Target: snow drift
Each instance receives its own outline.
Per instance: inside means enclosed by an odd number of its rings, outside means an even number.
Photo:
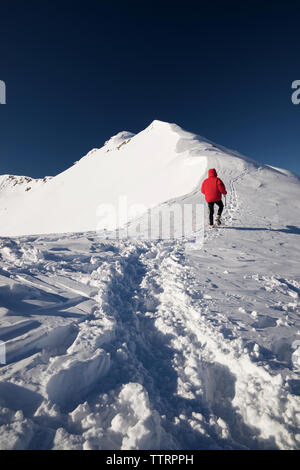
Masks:
[[[97,211],[100,205],[108,203],[118,206],[120,197],[126,196],[128,205],[139,204],[149,207],[156,205],[173,197],[184,195],[194,188],[206,170],[206,154],[192,156],[189,148],[179,144],[186,135],[196,147],[198,141],[175,125],[154,121],[148,128],[136,135],[126,132],[122,132],[113,137],[100,149],[94,149],[70,168],[50,180],[43,186],[33,187],[25,194],[20,194],[17,200],[12,193],[2,195],[0,208],[2,221],[0,234],[5,235],[20,235],[38,233],[69,232],[95,230],[101,223]]]
[[[300,184],[296,176],[287,171],[261,164],[185,131],[175,125],[156,121],[136,136],[126,132],[118,133],[99,150],[95,149],[65,172],[49,180],[33,182],[23,177],[4,176],[0,179],[1,231],[3,235],[48,232],[52,234],[0,238],[0,339],[6,350],[6,364],[0,365],[0,449],[299,449],[300,322],[299,234]],[[120,195],[126,194],[131,201],[152,205],[182,204],[203,201],[199,188],[210,167],[216,168],[229,191],[222,226],[205,232],[203,249],[187,249],[187,240],[108,240],[95,233],[97,204],[107,202],[116,204]]]
[[[117,211],[122,197],[126,197],[126,204],[130,207],[137,205],[147,208],[153,207],[172,199],[180,202],[180,198],[189,195],[200,187],[209,167],[216,167],[225,181],[252,168],[258,168],[261,172],[253,178],[247,179],[248,191],[260,198],[260,204],[267,204],[266,213],[270,212],[269,204],[273,208],[280,199],[290,193],[292,202],[298,191],[298,185],[294,193],[295,178],[291,175],[265,165],[261,165],[239,154],[212,143],[202,137],[182,130],[179,126],[159,121],[153,121],[146,129],[136,135],[129,132],[121,132],[107,141],[101,149],[94,149],[68,169],[54,177],[41,180],[34,180],[28,177],[2,176],[0,180],[0,210],[1,220],[0,235],[7,236],[85,231],[92,231],[103,228],[116,228],[103,215],[100,208],[107,204],[112,205]],[[196,192],[198,200],[202,202],[202,196]]]

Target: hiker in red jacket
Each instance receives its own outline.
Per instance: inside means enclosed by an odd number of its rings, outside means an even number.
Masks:
[[[221,223],[221,216],[224,206],[222,200],[222,194],[226,195],[227,193],[225,186],[221,179],[217,177],[217,173],[215,169],[208,169],[208,178],[204,180],[201,188],[201,192],[205,195],[205,198],[208,204],[209,210],[209,224],[210,222],[209,228],[214,228],[213,218],[214,210],[214,203],[218,204],[218,213],[216,217],[216,222],[219,226]]]

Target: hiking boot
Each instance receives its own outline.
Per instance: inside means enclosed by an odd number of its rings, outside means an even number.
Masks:
[[[209,229],[212,229],[216,226],[213,225],[209,225]]]
[[[221,225],[221,217],[222,216],[218,215],[216,217],[216,223],[217,225]]]

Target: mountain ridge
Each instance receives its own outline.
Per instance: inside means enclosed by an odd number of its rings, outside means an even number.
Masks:
[[[99,208],[108,203],[117,208],[121,197],[125,196],[129,205],[139,204],[147,209],[173,200],[204,201],[200,191],[200,187],[209,167],[215,167],[227,185],[241,174],[264,174],[265,182],[248,177],[248,188],[256,189],[265,187],[268,181],[272,193],[274,184],[286,187],[282,191],[288,197],[288,188],[290,184],[291,199],[297,198],[299,178],[289,172],[260,163],[237,152],[216,144],[201,136],[184,130],[176,124],[155,120],[143,130],[137,134],[127,131],[121,131],[107,140],[101,148],[91,150],[73,165],[52,178],[22,180],[22,177],[16,177],[20,184],[20,191],[13,194],[14,191],[0,192],[0,213],[2,220],[0,235],[13,236],[36,234],[94,231],[101,227]],[[103,221],[102,228],[108,223]],[[297,189],[292,188],[296,183]],[[266,198],[262,192],[261,197]]]

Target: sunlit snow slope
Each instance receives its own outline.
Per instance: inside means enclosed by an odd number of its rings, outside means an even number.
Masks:
[[[0,360],[5,345],[6,359],[0,366],[0,449],[300,449],[300,403],[300,278],[299,274],[300,246],[300,180],[290,172],[260,164],[170,124],[156,121],[139,134],[121,133],[111,139],[102,149],[93,151],[64,173],[27,191],[27,179],[15,191],[5,176],[1,194],[2,235],[36,233],[50,230],[50,234],[0,238]],[[173,202],[180,204],[203,202],[200,187],[208,168],[216,168],[228,191],[222,227],[207,231],[208,220],[205,212],[204,244],[201,249],[185,240],[110,240],[95,232],[97,203],[117,202],[119,195],[127,195],[131,202],[168,206]]]
[[[122,132],[112,138],[100,149],[94,149],[70,168],[50,180],[44,185],[27,192],[16,199],[0,193],[1,235],[14,235],[95,230],[102,227],[98,209],[102,204],[111,203],[118,209],[120,197],[126,196],[128,205],[141,204],[147,207],[154,206],[173,197],[184,195],[194,188],[206,170],[207,162],[205,149],[211,146],[193,135],[182,131],[178,126],[158,121],[154,121],[148,128],[136,135],[126,132]]]

